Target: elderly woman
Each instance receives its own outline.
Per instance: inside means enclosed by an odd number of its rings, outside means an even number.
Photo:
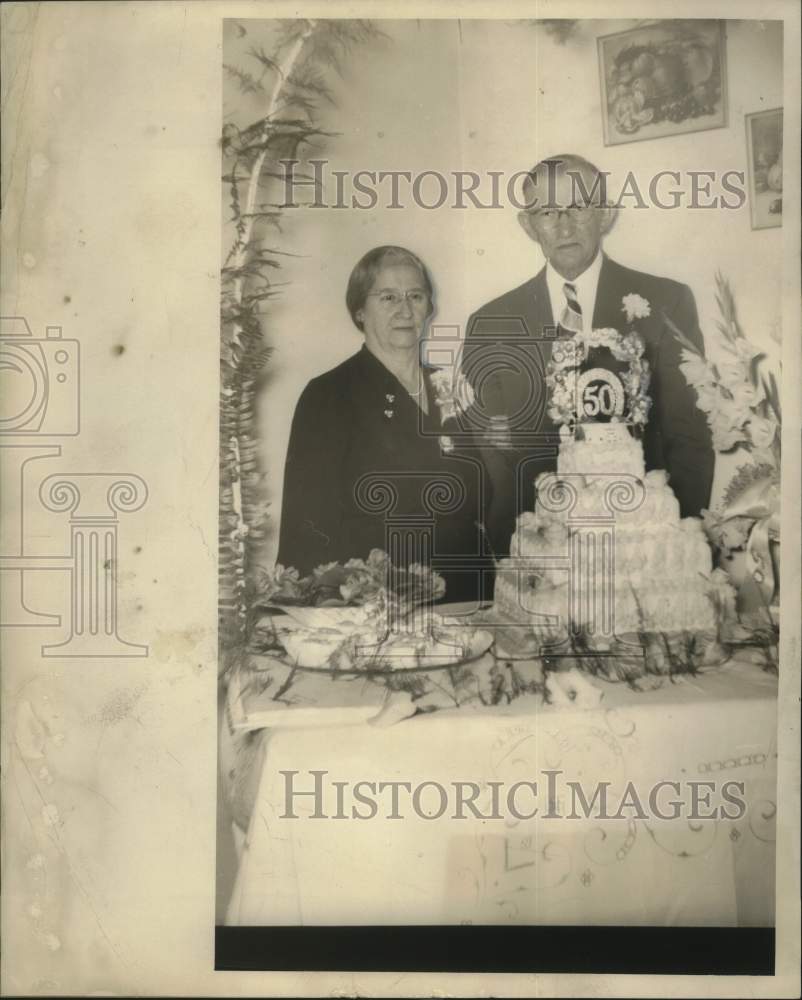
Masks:
[[[312,380],[305,388],[295,410],[286,462],[278,562],[307,573],[322,563],[367,557],[372,548],[387,549],[386,516],[408,522],[413,531],[421,515],[434,517],[433,561],[447,583],[445,601],[462,601],[489,596],[493,584],[487,579],[483,589],[475,558],[481,553],[481,491],[487,488],[478,449],[466,447],[464,437],[455,450],[443,436],[455,431],[442,419],[447,410],[438,405],[432,369],[420,362],[420,343],[434,308],[433,284],[425,266],[416,255],[401,247],[383,246],[369,251],[352,270],[346,294],[347,309],[365,341],[359,351],[340,365]],[[387,489],[368,490],[365,476],[387,483]],[[452,567],[445,570],[437,567],[438,556],[451,556]],[[379,500],[395,493],[390,512]],[[406,561],[419,561],[419,553],[410,551]]]

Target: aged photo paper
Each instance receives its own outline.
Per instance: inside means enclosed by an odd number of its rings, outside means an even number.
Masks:
[[[791,996],[799,994],[800,304],[800,12],[792,2],[514,3],[46,2],[2,5],[2,293],[1,297],[2,995]]]

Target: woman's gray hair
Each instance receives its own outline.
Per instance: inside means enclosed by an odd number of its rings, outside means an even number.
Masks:
[[[428,270],[418,256],[403,247],[388,245],[374,248],[364,255],[352,270],[348,283],[346,294],[346,304],[353,322],[360,331],[364,333],[364,325],[356,316],[364,308],[367,296],[371,289],[380,270],[388,264],[405,265],[412,266],[420,272],[430,301],[430,315],[433,310],[434,289]]]

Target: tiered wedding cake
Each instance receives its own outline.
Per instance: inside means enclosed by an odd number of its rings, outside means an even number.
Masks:
[[[679,506],[663,470],[645,472],[643,446],[629,430],[644,422],[648,413],[648,368],[639,336],[606,330],[556,345],[548,371],[552,418],[565,425],[555,473],[544,473],[537,478],[535,511],[520,514],[511,544],[510,558],[502,561],[497,574],[494,606],[499,619],[512,625],[525,625],[536,650],[559,652],[566,643],[599,652],[620,647],[620,642],[658,635],[693,646],[695,636],[706,636],[715,644],[723,608],[733,597],[725,574],[713,570],[711,553],[699,518],[680,518]],[[625,371],[615,364],[616,359],[630,362]],[[588,357],[605,368],[587,366]]]

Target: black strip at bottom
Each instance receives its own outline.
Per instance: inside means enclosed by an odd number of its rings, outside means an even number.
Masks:
[[[469,926],[234,927],[216,927],[215,969],[219,971],[346,971],[555,973],[727,975],[774,975],[775,930],[771,928],[545,927]]]

